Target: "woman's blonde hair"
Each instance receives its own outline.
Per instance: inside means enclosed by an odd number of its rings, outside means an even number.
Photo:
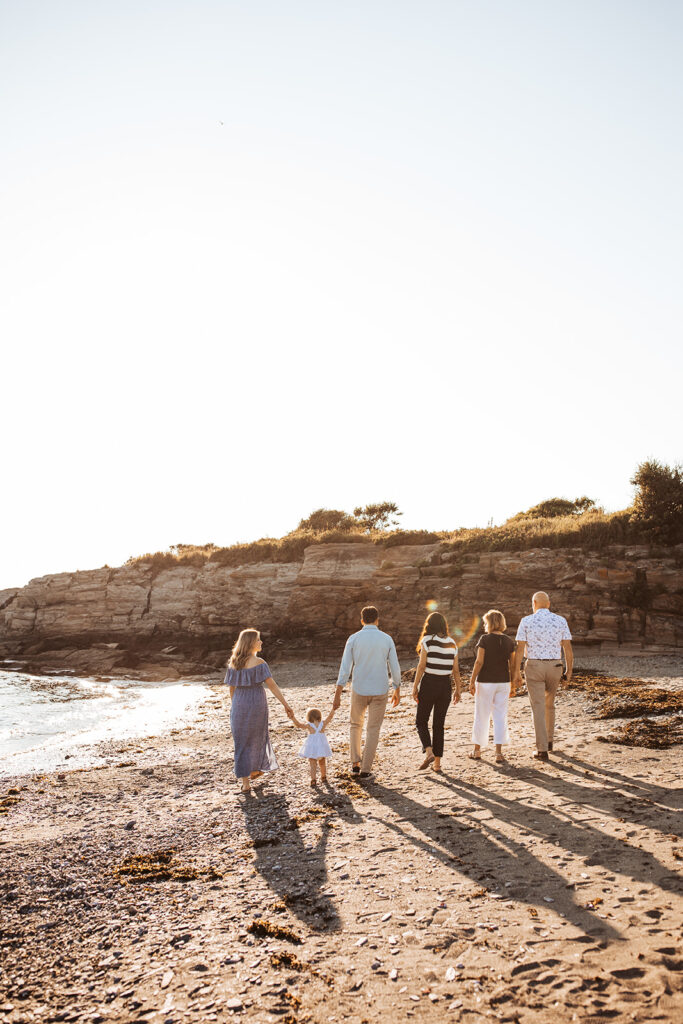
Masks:
[[[239,670],[244,668],[250,656],[254,654],[257,642],[260,638],[260,634],[258,630],[252,628],[248,628],[241,631],[233,647],[228,665],[229,668]]]
[[[321,711],[317,708],[312,707],[307,710],[306,715],[306,719],[308,723],[319,722],[322,720],[322,715]]]
[[[494,609],[490,609],[483,617],[486,633],[497,632],[504,632],[506,629],[506,619],[501,611]]]

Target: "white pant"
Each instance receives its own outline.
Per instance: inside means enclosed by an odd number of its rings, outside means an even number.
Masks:
[[[484,683],[476,682],[474,719],[472,733],[472,742],[482,747],[488,746],[490,721],[493,717],[494,744],[510,743],[507,717],[510,688],[510,683]]]

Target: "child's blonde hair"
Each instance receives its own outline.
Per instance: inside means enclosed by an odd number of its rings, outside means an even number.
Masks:
[[[322,721],[322,713],[318,708],[312,707],[307,710],[306,714],[306,718],[307,722],[311,723],[318,722]]]

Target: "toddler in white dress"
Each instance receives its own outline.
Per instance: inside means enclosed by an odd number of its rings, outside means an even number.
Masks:
[[[306,721],[302,723],[294,716],[291,721],[299,728],[307,730],[308,734],[297,756],[309,759],[310,773],[310,785],[314,788],[317,784],[317,767],[320,766],[320,775],[322,783],[326,781],[326,759],[331,756],[331,749],[325,731],[334,714],[334,708],[323,721],[321,711],[317,708],[310,708],[306,714]]]

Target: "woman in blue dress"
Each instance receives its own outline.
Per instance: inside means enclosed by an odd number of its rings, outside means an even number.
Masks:
[[[241,631],[231,653],[225,680],[230,689],[231,703],[230,721],[234,745],[234,771],[242,785],[242,792],[250,792],[250,780],[278,767],[269,734],[268,723],[269,716],[267,699],[264,690],[264,684],[282,704],[289,718],[293,718],[293,711],[272,677],[268,664],[261,658],[257,656],[262,647],[259,631],[253,629],[246,629]]]

